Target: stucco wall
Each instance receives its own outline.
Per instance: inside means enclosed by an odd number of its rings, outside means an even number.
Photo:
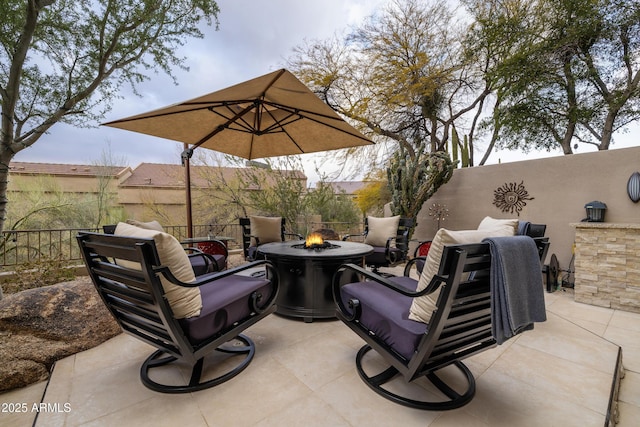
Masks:
[[[566,269],[570,260],[576,230],[569,224],[578,222],[586,216],[584,205],[596,199],[607,204],[605,222],[640,223],[640,203],[633,203],[626,194],[627,182],[632,173],[640,170],[640,147],[597,152],[461,169],[456,170],[451,180],[439,190],[435,196],[426,203],[418,216],[414,239],[422,240],[431,239],[437,230],[437,223],[429,214],[429,208],[435,203],[446,204],[450,214],[440,226],[453,230],[476,228],[479,222],[487,215],[497,218],[515,217],[537,223],[547,223],[546,235],[550,237],[551,243],[548,257],[554,252],[558,258],[561,269]],[[509,182],[522,183],[532,200],[528,200],[519,215],[505,213],[493,204],[495,190]]]

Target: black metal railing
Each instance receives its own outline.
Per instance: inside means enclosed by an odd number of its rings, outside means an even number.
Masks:
[[[73,228],[71,229],[44,229],[22,230],[10,230],[2,232],[0,243],[0,268],[11,268],[15,266],[32,263],[44,262],[51,260],[75,262],[81,259],[80,251],[75,236],[81,231],[95,231],[102,232],[102,228]],[[242,248],[242,230],[238,222],[228,224],[194,225],[193,237],[216,236],[229,237],[228,244],[230,250]],[[362,229],[362,223],[312,222],[307,224],[300,224],[300,234],[326,228],[333,230],[340,235],[360,233]],[[187,238],[187,227],[181,225],[164,227],[167,233],[171,234],[180,241]]]

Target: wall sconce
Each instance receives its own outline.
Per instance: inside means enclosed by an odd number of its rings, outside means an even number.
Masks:
[[[630,177],[627,184],[627,192],[630,199],[636,204],[640,199],[640,172],[634,172]]]

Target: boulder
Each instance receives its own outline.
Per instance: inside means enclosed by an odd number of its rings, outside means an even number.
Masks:
[[[5,295],[0,302],[0,378],[0,392],[22,387],[48,378],[51,368],[56,360],[96,346],[120,333],[120,328],[106,308],[88,277],[83,277],[73,281],[23,291],[15,294]]]
[[[322,236],[323,240],[340,240],[340,237],[335,231],[331,229],[330,229],[325,228],[321,229],[314,231]]]

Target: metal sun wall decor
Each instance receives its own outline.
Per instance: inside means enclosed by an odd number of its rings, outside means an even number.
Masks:
[[[522,181],[519,185],[516,182],[506,183],[502,186],[494,190],[494,199],[493,204],[503,211],[512,214],[515,212],[519,216],[526,203],[527,200],[533,200],[534,198],[529,196],[529,194],[525,188]]]
[[[640,199],[640,172],[634,172],[630,177],[627,184],[627,192],[630,199],[636,204]]]

